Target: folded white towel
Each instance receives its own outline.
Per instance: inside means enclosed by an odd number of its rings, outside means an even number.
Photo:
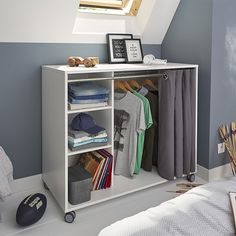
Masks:
[[[0,145],[0,199],[4,200],[7,196],[11,195],[12,192],[10,184],[13,180],[13,167],[11,162],[4,150]]]

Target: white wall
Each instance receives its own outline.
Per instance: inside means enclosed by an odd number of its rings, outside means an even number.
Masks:
[[[1,0],[0,15],[0,42],[76,42],[76,39],[72,33],[74,23],[77,12],[78,2],[77,0],[22,0],[18,1],[12,0]]]
[[[139,22],[142,22],[144,17],[148,17],[142,31],[143,41],[146,43],[153,43],[162,44],[163,41],[169,27],[180,2],[180,0],[143,0],[145,4],[145,8],[144,6],[141,12],[139,13],[143,14],[138,18]],[[147,14],[148,11],[150,11],[150,7],[149,1],[153,1],[154,2],[151,13]]]
[[[180,0],[143,0],[138,16],[134,17],[128,17],[105,15],[101,15],[78,13],[78,0],[42,0],[38,1],[30,0],[22,0],[18,1],[8,0],[1,0],[0,17],[0,42],[43,42],[78,43],[105,43],[105,36],[107,32],[131,33],[142,38],[143,43],[156,44],[161,44],[176,10]]]

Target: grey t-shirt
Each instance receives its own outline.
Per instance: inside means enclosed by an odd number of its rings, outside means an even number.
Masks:
[[[115,165],[115,174],[119,175],[128,176],[133,176],[135,165],[136,159],[137,137],[139,132],[145,130],[145,122],[143,104],[141,100],[130,92],[127,92],[127,94],[121,93],[115,93],[115,100],[114,105],[115,109],[114,114],[115,112],[115,129],[114,133]]]

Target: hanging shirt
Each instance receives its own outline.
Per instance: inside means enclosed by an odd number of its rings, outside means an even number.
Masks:
[[[130,92],[127,92],[127,94],[115,93],[115,100],[114,105],[115,109],[114,113],[115,119],[114,118],[115,125],[114,123],[115,129],[114,133],[115,165],[115,174],[120,175],[129,176],[133,176],[136,161],[137,145],[137,139],[140,132],[144,131],[146,126],[145,124],[144,111],[142,101]]]
[[[134,173],[137,174],[139,173],[142,161],[143,152],[144,146],[145,135],[145,131],[143,131],[138,134],[137,148],[136,159],[136,160]],[[139,93],[135,91],[134,90],[133,94],[138,97],[142,101],[144,110],[145,122],[145,130],[151,127],[153,123],[151,110],[150,107],[149,100]]]
[[[144,96],[146,96],[147,95],[149,91],[146,87],[142,86],[140,90],[139,89],[138,93]]]
[[[149,101],[153,120],[153,124],[145,133],[145,138],[143,155],[142,162],[142,168],[147,171],[152,171],[152,165],[156,165],[158,156],[158,92],[156,91],[149,91],[145,96]],[[147,88],[152,89],[147,86],[146,85],[145,92]],[[142,89],[138,92],[142,93]]]

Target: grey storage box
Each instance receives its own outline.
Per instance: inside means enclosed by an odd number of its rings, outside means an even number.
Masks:
[[[69,167],[68,172],[68,199],[70,203],[74,205],[82,203],[91,199],[92,179],[92,178],[89,172],[85,170],[82,166],[76,165],[77,166]]]

